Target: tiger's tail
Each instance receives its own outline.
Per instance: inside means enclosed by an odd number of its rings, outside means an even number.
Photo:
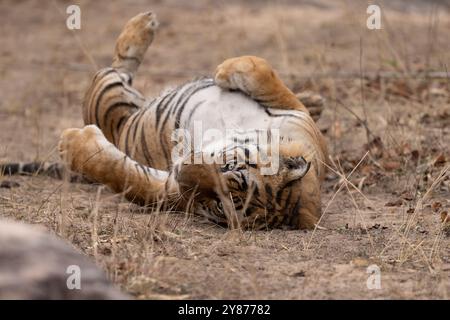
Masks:
[[[70,182],[79,182],[90,183],[90,181],[81,175],[70,171],[66,168],[64,164],[60,163],[44,162],[13,162],[9,163],[0,164],[0,176],[11,176],[15,175],[36,176],[46,176],[61,180],[65,179],[67,177]]]

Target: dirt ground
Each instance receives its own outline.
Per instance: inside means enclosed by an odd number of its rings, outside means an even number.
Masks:
[[[110,63],[115,39],[126,21],[141,11],[154,10],[162,24],[136,80],[136,86],[149,96],[156,95],[165,87],[202,75],[210,75],[216,66],[226,58],[246,54],[260,55],[271,62],[288,85],[296,91],[308,89],[322,94],[327,100],[326,110],[318,123],[328,141],[333,164],[323,187],[323,218],[315,231],[231,231],[180,213],[153,212],[131,205],[102,187],[82,184],[69,184],[46,177],[0,177],[0,183],[6,181],[19,183],[15,188],[0,188],[0,216],[42,225],[71,242],[106,271],[114,283],[137,298],[154,299],[450,299],[450,226],[444,221],[450,206],[450,83],[443,75],[450,66],[450,6],[448,1],[382,1],[382,30],[367,30],[366,1],[291,0],[287,1],[182,1],[178,0],[82,1],[4,1],[0,3],[0,162],[41,160],[58,161],[56,147],[59,135],[65,127],[82,127],[81,104],[84,92],[95,70]],[[65,27],[66,6],[79,3],[82,13],[81,30],[71,31]],[[367,283],[372,264],[378,266],[381,273],[381,289],[369,289]]]

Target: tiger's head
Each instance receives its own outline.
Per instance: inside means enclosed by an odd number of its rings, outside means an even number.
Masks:
[[[219,224],[258,230],[268,228],[300,228],[300,211],[301,206],[300,193],[302,186],[302,178],[309,173],[311,163],[306,161],[303,157],[291,152],[291,146],[284,146],[280,151],[274,167],[273,158],[270,163],[263,160],[256,146],[230,146],[219,151],[205,151],[192,155],[189,162],[184,161],[175,167],[175,176],[182,194],[188,198],[195,194],[195,210],[209,219]],[[205,161],[199,163],[195,161],[196,157]],[[217,161],[211,161],[213,157]]]

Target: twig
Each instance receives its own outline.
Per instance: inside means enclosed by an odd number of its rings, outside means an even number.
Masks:
[[[368,150],[358,163],[348,175],[346,177],[343,173],[341,176],[345,181],[342,182],[338,189],[333,195],[331,199],[328,202],[325,209],[319,219],[314,228],[307,244],[305,250],[308,250],[315,234],[315,233],[319,226],[323,218],[326,214],[331,204],[334,200],[339,192],[344,188],[346,182],[348,182],[352,185],[348,180],[351,176],[357,169],[368,155],[369,151]],[[324,161],[323,164],[329,168],[330,168]]]

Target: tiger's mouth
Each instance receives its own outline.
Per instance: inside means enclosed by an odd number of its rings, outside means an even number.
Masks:
[[[226,194],[219,194],[212,188],[207,192],[197,193],[195,200],[195,213],[204,217],[208,220],[224,227],[235,225],[235,221],[241,227],[245,229],[260,230],[276,228],[281,228],[296,229],[296,216],[297,212],[292,211],[290,203],[285,203],[285,206],[281,206],[270,201],[266,201],[250,195],[244,195],[231,191]]]
[[[251,206],[247,206],[246,208],[239,207],[235,207],[235,205],[233,202],[231,212],[227,212],[227,208],[223,201],[218,198],[214,198],[203,202],[200,206],[200,213],[216,223],[220,225],[229,225],[230,216],[236,218],[241,224],[247,219],[252,218],[252,213],[259,208]]]

